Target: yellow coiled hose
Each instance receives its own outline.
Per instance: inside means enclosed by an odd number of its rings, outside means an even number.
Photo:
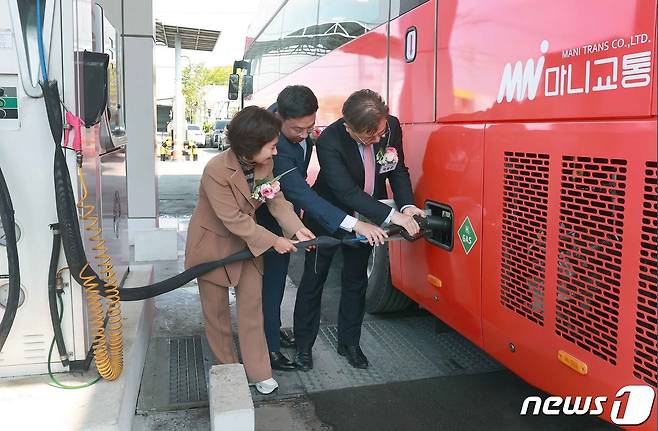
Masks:
[[[95,243],[93,250],[97,253],[95,257],[101,269],[100,274],[106,286],[106,293],[108,321],[106,334],[104,326],[104,309],[99,290],[100,283],[95,276],[87,276],[83,275],[89,264],[85,264],[80,273],[87,296],[87,304],[90,324],[94,335],[92,346],[94,353],[96,366],[99,373],[105,380],[114,380],[120,376],[123,366],[123,345],[122,322],[119,293],[116,276],[105,242],[102,238],[102,229],[98,224],[98,219],[95,215],[95,205],[85,203],[88,192],[82,169],[78,167],[78,175],[81,181],[82,195],[77,207],[82,210],[82,217],[85,231],[91,232],[90,240]]]

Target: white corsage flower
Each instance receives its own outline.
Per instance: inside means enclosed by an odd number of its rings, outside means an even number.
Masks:
[[[398,157],[397,150],[393,147],[386,147],[384,152],[381,148],[376,157],[377,163],[381,165],[388,164],[396,164],[398,161]]]

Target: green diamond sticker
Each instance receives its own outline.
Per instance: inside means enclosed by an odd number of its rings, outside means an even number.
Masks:
[[[469,253],[477,241],[477,237],[474,230],[472,225],[468,216],[467,216],[458,231],[459,238],[466,254],[470,254]]]

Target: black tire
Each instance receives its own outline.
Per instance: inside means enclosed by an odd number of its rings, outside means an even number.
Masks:
[[[365,308],[367,312],[372,314],[393,312],[404,310],[414,302],[391,284],[388,244],[385,245],[373,248],[368,268],[368,287],[366,293],[366,303]]]

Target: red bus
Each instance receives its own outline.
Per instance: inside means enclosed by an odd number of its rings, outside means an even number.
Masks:
[[[500,1],[462,0],[292,0],[285,2],[247,48],[244,58],[250,61],[255,93],[249,103],[268,106],[286,84],[305,84],[314,90],[320,102],[319,125],[328,125],[339,117],[342,103],[353,90],[370,88],[385,96],[391,111],[403,124],[405,154],[418,206],[453,220],[452,234],[413,243],[397,242],[375,253],[368,298],[369,311],[387,311],[405,305],[409,298],[451,326],[532,385],[557,396],[528,407],[528,411],[565,414],[577,399],[584,411],[629,429],[656,430],[657,341],[657,307],[656,4],[655,0]]]

